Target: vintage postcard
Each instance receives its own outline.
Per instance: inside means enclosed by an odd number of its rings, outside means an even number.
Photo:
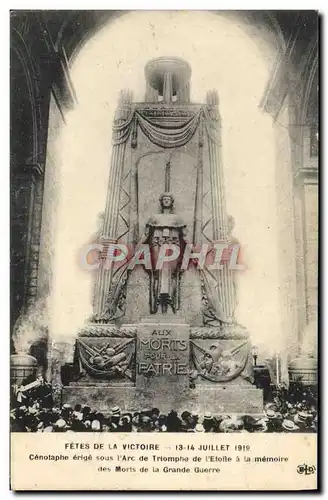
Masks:
[[[318,113],[319,19],[318,11],[155,11],[11,10],[11,81],[11,354],[11,486],[13,490],[233,490],[317,490],[318,370],[317,347],[318,191],[319,123]]]

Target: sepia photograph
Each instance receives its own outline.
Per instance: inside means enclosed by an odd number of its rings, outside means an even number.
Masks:
[[[12,489],[99,489],[194,489],[231,489],[300,489],[316,489],[318,410],[318,208],[319,136],[319,12],[312,10],[14,10],[10,11],[10,410]],[[134,474],[144,472],[152,477],[137,485]],[[149,471],[138,470],[137,461],[148,461]],[[84,478],[73,479],[69,467],[75,467]],[[242,476],[234,483],[234,466],[242,468]],[[264,483],[273,466],[276,476]]]

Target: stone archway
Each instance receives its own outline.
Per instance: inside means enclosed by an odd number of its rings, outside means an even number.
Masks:
[[[280,38],[277,34],[277,45],[278,49],[277,50],[279,54],[281,53],[283,49],[283,45],[281,41],[281,36]],[[253,20],[252,21],[252,16],[250,16],[250,17],[247,21],[247,28],[248,30],[252,28],[253,25],[252,24]],[[72,59],[72,63],[74,60],[75,55],[76,57],[76,52],[73,52],[71,57]],[[62,35],[62,40],[64,40],[64,32]],[[81,50],[83,50],[83,45],[82,43]],[[242,14],[237,14],[240,16],[242,16]],[[253,18],[254,20],[255,13],[253,16]],[[86,43],[88,42],[86,41],[85,41]],[[87,45],[84,46],[87,47]],[[288,168],[287,171],[289,171]],[[276,292],[277,291],[273,292],[276,293]],[[274,180],[273,183],[274,185]]]
[[[42,196],[42,169],[39,163],[40,141],[39,133],[40,127],[40,116],[37,104],[38,89],[35,83],[35,75],[30,53],[23,37],[17,30],[13,30],[11,49],[11,108],[10,112],[11,130],[11,214],[13,222],[11,228],[11,280],[15,283],[16,291],[12,294],[11,315],[12,325],[35,298],[37,293],[37,272],[38,250],[36,240],[38,240],[40,228]]]

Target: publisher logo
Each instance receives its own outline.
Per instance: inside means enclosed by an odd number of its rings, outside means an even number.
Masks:
[[[297,466],[297,471],[299,474],[310,475],[315,473],[316,469],[316,468],[314,465],[310,466],[306,464],[302,464]]]

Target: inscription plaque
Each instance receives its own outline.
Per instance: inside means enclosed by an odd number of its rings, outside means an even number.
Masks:
[[[189,325],[185,324],[145,323],[138,324],[136,363],[136,385],[138,389],[160,391],[178,395],[180,390],[184,390],[189,388],[190,355],[189,342]]]

